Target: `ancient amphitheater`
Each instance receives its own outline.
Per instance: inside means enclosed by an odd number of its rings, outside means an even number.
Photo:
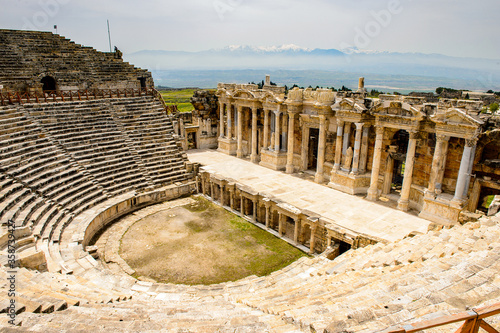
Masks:
[[[220,84],[215,95],[203,91],[192,99],[197,110],[190,115],[170,114],[154,87],[150,73],[124,62],[119,54],[98,52],[47,32],[0,30],[0,202],[1,232],[0,307],[2,332],[18,332],[415,332],[424,329],[429,332],[499,332],[500,323],[500,214],[487,216],[475,213],[483,197],[499,193],[499,117],[483,112],[481,102],[454,100],[427,101],[423,98],[385,95],[377,99],[368,98],[361,79],[358,92],[336,93],[329,90],[293,89],[286,96],[283,88],[266,84],[260,89],[253,85]],[[116,246],[124,226],[111,223],[120,218],[128,224],[157,210],[178,205],[197,192],[294,245],[313,254],[267,276],[250,276],[241,280],[208,286],[163,284],[132,277],[133,270],[119,257]],[[185,150],[190,147],[215,149]]]

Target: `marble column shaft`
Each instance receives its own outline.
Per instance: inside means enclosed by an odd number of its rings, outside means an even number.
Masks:
[[[219,136],[220,138],[224,138],[225,131],[224,122],[224,103],[220,102],[220,121],[219,119],[220,131]]]
[[[253,107],[255,108],[252,108],[252,131],[251,160],[254,163],[256,163],[258,158],[257,135],[257,108]]]
[[[361,149],[360,159],[359,166],[359,172],[361,173],[365,173],[366,171],[367,164],[368,158],[368,148],[369,132],[370,128],[370,126],[363,127],[363,132],[362,136]]]
[[[466,140],[466,144],[463,152],[456,186],[455,193],[453,200],[460,202],[464,200],[468,189],[466,186],[468,182],[468,178],[470,178],[470,170],[469,172],[471,161],[474,157],[472,155],[475,150],[477,140]]]
[[[342,154],[345,155],[350,144],[351,125],[351,123],[349,122],[345,122],[344,129],[344,136],[343,143]]]
[[[268,149],[269,143],[269,125],[270,127],[269,120],[269,114],[270,110],[266,109],[264,109],[264,125],[263,144],[263,149],[266,150]]]
[[[361,143],[363,128],[364,124],[362,123],[355,123],[356,128],[355,141],[353,158],[352,169],[352,173],[356,175],[359,171],[360,154],[361,150]]]
[[[317,171],[315,177],[315,182],[320,183],[323,181],[324,164],[325,160],[326,137],[326,116],[320,114],[319,119],[320,117],[319,140],[318,144],[317,165]]]
[[[445,165],[443,164],[444,160],[444,156],[443,155],[445,143],[449,140],[450,136],[440,135],[438,134],[436,137],[436,144],[432,164],[428,188],[426,192],[426,196],[427,195],[435,196],[436,186],[438,182],[439,174],[441,169],[444,169]]]
[[[342,141],[343,135],[344,121],[337,120],[337,131],[336,144],[335,157],[334,170],[336,171],[340,169],[342,153],[343,142]]]
[[[380,169],[380,165],[382,153],[383,138],[384,132],[384,127],[380,126],[376,126],[376,139],[375,143],[372,170],[371,178],[370,187],[367,194],[367,199],[375,202],[378,198],[378,182]]]
[[[295,113],[289,113],[288,132],[288,148],[286,169],[286,173],[291,174],[293,173],[294,169],[293,163],[294,151],[294,135],[295,117]]]
[[[238,106],[237,109],[238,118],[237,121],[237,155],[238,159],[243,157],[243,152],[242,148],[243,142],[243,123],[242,106]]]
[[[280,128],[280,118],[281,112],[279,111],[274,111],[275,117],[275,143],[274,141],[275,148],[275,152],[279,154],[280,148],[281,133]]]
[[[413,175],[415,156],[417,141],[417,137],[418,133],[415,132],[411,132],[407,151],[406,158],[404,176],[401,193],[401,197],[398,201],[398,209],[405,211],[409,210],[409,200]]]

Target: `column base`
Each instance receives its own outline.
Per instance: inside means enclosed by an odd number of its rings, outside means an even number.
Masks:
[[[407,212],[409,209],[409,200],[401,200],[401,198],[398,202],[398,204],[397,208],[402,211]]]
[[[243,158],[243,152],[240,148],[240,150],[237,150],[236,153],[237,158]]]
[[[286,173],[289,174],[293,174],[294,172],[294,166],[292,165],[286,165]]]
[[[257,163],[259,162],[258,157],[258,155],[256,155],[252,154],[250,158],[251,158],[251,162],[253,163]]]
[[[323,183],[324,181],[324,177],[322,171],[321,173],[317,172],[316,172],[315,176],[315,180],[314,181],[319,184]]]
[[[377,201],[379,197],[379,193],[378,188],[374,190],[370,188],[367,192],[367,196],[366,199],[370,201]]]

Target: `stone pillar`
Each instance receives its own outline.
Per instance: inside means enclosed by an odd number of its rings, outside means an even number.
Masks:
[[[312,254],[316,251],[314,249],[315,247],[315,243],[316,237],[315,239],[315,234],[317,227],[316,225],[311,225],[311,230],[310,247],[310,252],[308,253]]]
[[[300,218],[298,217],[296,218],[294,218],[294,222],[295,226],[294,231],[294,241],[296,245],[298,245],[298,241],[300,230]]]
[[[221,184],[220,187],[220,205],[223,206],[224,206],[224,185]]]
[[[301,162],[302,170],[305,170],[304,171],[308,169],[308,160],[309,138],[310,128],[305,126],[302,126],[302,135],[301,156]]]
[[[263,149],[266,150],[268,149],[269,143],[269,114],[270,110],[264,109],[264,124],[263,143]]]
[[[447,157],[449,144],[449,140],[443,143],[443,154],[442,152],[443,157],[442,168],[439,170],[437,179],[435,192],[438,194],[442,193],[442,185],[444,177],[445,170],[447,162]]]
[[[269,199],[266,198],[262,201],[264,201],[265,207],[265,223],[266,229],[269,229],[270,217],[270,206],[271,204]]]
[[[372,169],[370,187],[367,193],[367,199],[371,201],[376,201],[378,198],[378,183],[382,150],[383,139],[384,131],[384,127],[380,126],[376,126],[376,140],[374,149],[374,153]]]
[[[342,149],[343,145],[342,141],[343,135],[344,121],[338,120],[337,121],[337,131],[336,144],[335,157],[335,161],[333,170],[335,171],[339,170],[341,165]]]
[[[214,189],[214,184],[211,180],[210,182],[210,197],[213,198],[211,199],[215,201],[216,199],[215,200]]]
[[[258,159],[257,135],[257,108],[255,107],[253,108],[252,109],[252,135],[251,156],[251,162],[256,163]]]
[[[283,232],[284,226],[283,220],[285,216],[285,215],[279,212],[278,213],[279,219],[278,223],[279,222],[278,230],[279,236],[283,236]]]
[[[220,106],[220,131],[219,136],[220,138],[224,138],[225,133],[224,128],[225,130],[224,121],[224,104],[223,102],[219,102]]]
[[[459,173],[456,186],[455,193],[453,200],[454,202],[461,203],[466,197],[468,190],[467,185],[470,180],[470,170],[471,159],[473,160],[474,156],[473,155],[476,149],[477,139],[467,139],[466,142],[463,153],[460,166]]]
[[[279,111],[274,111],[275,117],[275,143],[274,141],[275,148],[275,152],[278,153],[279,153],[280,149],[280,142],[281,138],[280,129],[280,116],[281,112]]]
[[[295,117],[296,113],[289,113],[288,132],[288,148],[286,169],[286,173],[291,174],[294,172],[293,160],[294,154],[294,135]]]
[[[356,123],[355,126],[356,126],[356,130],[355,141],[353,158],[352,171],[353,174],[358,174],[359,172],[360,157],[362,133],[364,124],[362,123]]]
[[[362,141],[361,146],[361,150],[359,166],[359,172],[364,174],[366,171],[368,156],[368,152],[369,126],[365,127],[363,127]]]
[[[443,164],[444,160],[444,156],[443,155],[445,143],[449,141],[450,137],[445,135],[438,134],[436,137],[436,143],[435,150],[433,158],[431,171],[427,190],[425,192],[425,196],[430,198],[434,198],[436,193],[436,185],[438,181],[440,170],[444,169],[445,165]]]
[[[230,186],[229,190],[230,194],[230,208],[233,209],[234,209],[234,188],[233,190]]]
[[[410,137],[406,157],[404,176],[401,193],[401,197],[398,201],[398,209],[404,211],[408,211],[409,207],[409,200],[411,188],[413,172],[418,133],[414,131],[410,132]]]
[[[244,199],[245,199],[242,193],[240,193],[240,213],[241,217],[244,217],[245,216],[244,209]]]
[[[315,177],[315,183],[319,183],[323,182],[323,173],[325,158],[326,136],[326,116],[321,115],[319,116],[320,122],[319,135],[317,165],[317,171]]]
[[[243,135],[243,121],[242,110],[242,106],[237,106],[237,118],[238,116],[237,123],[237,158],[242,158],[243,156],[243,152],[242,148],[243,140],[242,133]]]
[[[253,204],[253,219],[256,223],[257,221],[257,200],[255,199],[252,200]]]
[[[232,133],[232,118],[233,114],[232,107],[230,104],[227,107],[227,132],[226,137],[231,140],[233,138]]]
[[[351,127],[351,123],[350,122],[346,122],[344,126],[344,136],[343,143],[342,154],[345,155],[348,148],[349,148],[350,142]]]

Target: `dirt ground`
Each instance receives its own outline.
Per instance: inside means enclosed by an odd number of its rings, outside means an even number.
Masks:
[[[144,276],[160,282],[183,284],[211,284],[237,280],[250,275],[265,275],[288,265],[306,254],[242,219],[211,203],[204,199],[197,197],[195,203],[155,213],[137,222],[128,229],[121,240],[120,255],[136,272],[136,276]]]

